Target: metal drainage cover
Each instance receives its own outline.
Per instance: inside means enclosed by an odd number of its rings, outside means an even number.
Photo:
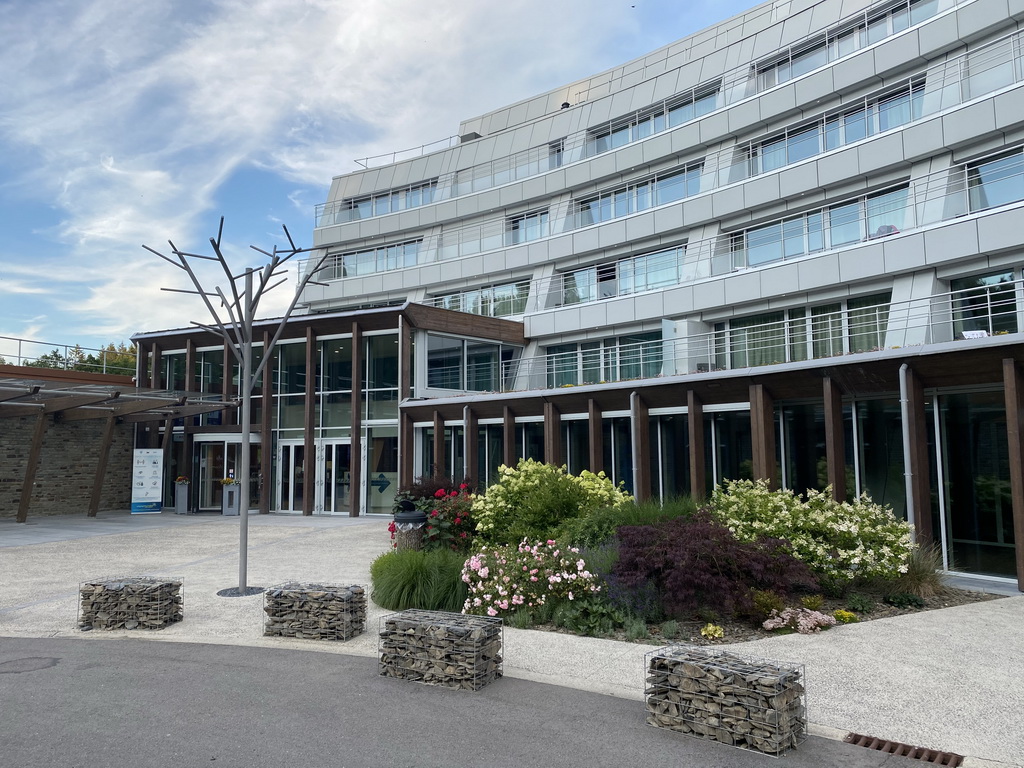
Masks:
[[[844,742],[894,755],[907,757],[931,764],[957,768],[963,764],[964,756],[953,753],[917,747],[902,743],[859,734],[850,733],[844,738]]]

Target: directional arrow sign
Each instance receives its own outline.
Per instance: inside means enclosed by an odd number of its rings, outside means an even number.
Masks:
[[[381,494],[392,484],[390,482],[382,472],[378,477],[370,482],[371,486],[376,487]]]

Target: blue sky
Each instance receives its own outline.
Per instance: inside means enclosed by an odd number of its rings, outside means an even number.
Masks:
[[[202,306],[185,296],[160,291],[161,287],[187,287],[180,272],[142,249],[143,243],[164,250],[169,239],[183,249],[206,253],[222,214],[232,265],[259,264],[250,244],[269,250],[283,243],[282,222],[301,247],[311,243],[314,205],[325,200],[332,176],[355,170],[355,159],[416,146],[456,134],[460,121],[622,63],[751,7],[751,0],[600,0],[504,0],[360,0],[146,0],[6,0],[0,7],[5,43],[0,49],[0,234],[0,336],[93,347],[127,340],[135,332],[183,326],[208,319]],[[290,300],[290,285],[281,285],[263,309],[264,315],[280,313]],[[10,343],[0,339],[0,355],[11,355]]]

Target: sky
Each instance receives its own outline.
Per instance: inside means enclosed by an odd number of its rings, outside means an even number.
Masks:
[[[457,134],[459,122],[616,66],[752,7],[754,0],[471,0],[46,0],[3,0],[0,11],[0,239],[0,336],[46,342],[42,347],[22,346],[23,354],[41,354],[59,343],[94,348],[128,341],[133,333],[181,327],[210,320],[198,298],[160,289],[190,287],[183,272],[142,248],[143,244],[169,255],[169,240],[182,250],[209,255],[221,216],[225,217],[224,249],[234,271],[264,263],[250,245],[269,251],[286,245],[283,224],[299,247],[311,245],[314,207],[326,199],[332,177],[359,169],[355,160],[426,144]],[[294,273],[261,304],[261,316],[281,315],[293,295]],[[0,354],[10,361],[16,345],[0,337]],[[225,285],[224,276],[206,272],[204,284]]]

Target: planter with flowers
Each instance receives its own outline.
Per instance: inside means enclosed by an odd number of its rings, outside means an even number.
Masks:
[[[175,493],[174,498],[175,514],[179,514],[184,515],[189,513],[189,500],[190,480],[187,476],[181,475],[175,478]]]
[[[235,516],[239,515],[239,504],[240,500],[239,491],[239,483],[235,478],[226,477],[220,480],[220,482],[223,488],[222,499],[222,515],[229,516]]]

